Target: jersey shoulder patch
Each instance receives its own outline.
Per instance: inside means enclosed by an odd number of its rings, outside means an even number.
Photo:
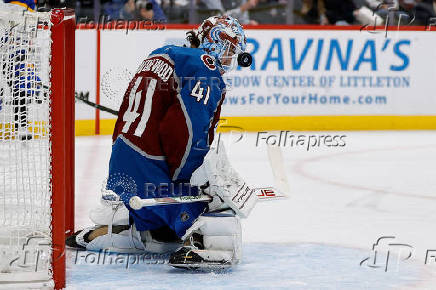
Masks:
[[[213,71],[214,69],[215,71],[216,67],[215,59],[211,56],[207,54],[202,54],[201,56],[201,60],[202,60],[206,67]]]

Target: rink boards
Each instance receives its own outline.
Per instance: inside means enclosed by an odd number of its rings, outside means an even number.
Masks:
[[[235,71],[224,78],[229,88],[223,106],[222,117],[226,118],[225,126],[242,128],[249,131],[272,130],[430,129],[436,129],[436,116],[433,109],[436,104],[433,87],[436,77],[436,60],[433,49],[436,44],[435,32],[419,28],[407,28],[400,31],[354,27],[340,28],[332,27],[328,30],[318,27],[262,26],[246,30],[248,50],[255,58],[250,68]],[[79,29],[76,33],[76,94],[103,105],[117,109],[129,80],[142,60],[154,49],[166,44],[183,44],[185,33],[192,27],[168,26],[157,30],[143,29],[130,30],[122,29]],[[96,113],[94,109],[84,104],[76,104],[77,134],[111,134],[115,117],[105,112]]]

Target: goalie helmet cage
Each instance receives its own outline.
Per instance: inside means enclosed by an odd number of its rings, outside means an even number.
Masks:
[[[35,288],[51,288],[60,289],[65,287],[65,237],[74,232],[74,70],[75,28],[74,11],[69,9],[54,9],[48,12],[30,12],[22,10],[19,6],[0,3],[0,287]]]

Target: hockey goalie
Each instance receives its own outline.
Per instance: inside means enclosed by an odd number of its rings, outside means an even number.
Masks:
[[[66,241],[68,246],[85,248],[89,250],[109,250],[115,252],[134,253],[138,252],[171,253],[169,264],[176,267],[194,269],[226,268],[237,264],[241,259],[241,230],[240,217],[247,217],[257,200],[257,196],[250,193],[245,183],[229,164],[223,147],[218,144],[212,146],[215,132],[225,94],[225,84],[221,75],[239,66],[249,66],[252,58],[246,52],[246,38],[242,27],[237,20],[229,16],[215,16],[207,19],[197,29],[187,33],[190,47],[182,47],[170,45],[154,50],[141,64],[126,91],[119,112],[113,135],[113,144],[109,167],[109,175],[104,190],[101,207],[92,210],[89,217],[96,225],[77,232]],[[135,210],[129,206],[129,200],[133,195],[145,199],[178,196],[192,196],[208,194],[211,198],[209,202],[196,202],[146,207]]]

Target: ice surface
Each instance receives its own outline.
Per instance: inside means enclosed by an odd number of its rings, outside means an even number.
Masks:
[[[434,258],[436,246],[436,234],[434,227],[436,220],[436,131],[408,131],[400,132],[378,131],[374,132],[299,132],[294,134],[317,135],[347,135],[345,147],[326,148],[322,146],[309,149],[288,145],[282,149],[291,191],[289,199],[259,203],[253,211],[249,219],[243,220],[244,258],[241,265],[228,273],[185,273],[162,264],[155,265],[145,264],[132,265],[127,269],[121,265],[96,265],[91,263],[75,262],[74,252],[69,252],[67,279],[68,289],[113,289],[137,287],[151,289],[185,288],[196,289],[244,288],[329,289],[433,289],[436,284],[436,262]],[[88,210],[98,202],[101,185],[107,174],[111,145],[110,136],[76,138],[76,229],[89,225]],[[260,186],[269,186],[273,179],[264,144],[256,147],[257,133],[249,133],[236,143],[239,135],[222,135],[232,164],[249,183]],[[381,236],[394,236],[396,239],[384,239],[380,244],[377,263],[373,263],[374,253],[371,249]],[[389,249],[390,256],[387,272],[383,262]],[[386,247],[389,243],[402,245]],[[365,257],[369,259],[360,266]]]
[[[317,244],[287,244],[265,243],[249,243],[244,246],[245,259],[243,263],[230,271],[215,273],[198,272],[172,268],[165,264],[150,264],[141,261],[150,261],[130,257],[130,263],[127,267],[127,258],[118,260],[120,264],[113,264],[98,262],[90,263],[91,259],[89,255],[85,264],[85,254],[72,252],[70,261],[78,261],[68,268],[71,289],[81,289],[91,287],[98,289],[142,288],[153,289],[172,289],[180,286],[184,289],[245,289],[249,288],[268,289],[274,288],[293,289],[382,289],[390,288],[397,289],[407,285],[412,286],[417,284],[424,278],[420,273],[420,266],[411,263],[406,264],[397,271],[384,272],[365,267],[360,267],[359,262],[367,254],[364,250]]]

